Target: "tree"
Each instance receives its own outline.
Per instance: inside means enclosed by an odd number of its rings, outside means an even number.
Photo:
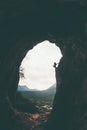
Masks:
[[[19,72],[20,78],[25,78],[24,73],[24,68],[20,67],[20,71]]]

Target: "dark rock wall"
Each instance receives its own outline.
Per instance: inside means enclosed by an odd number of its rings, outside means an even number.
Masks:
[[[87,111],[87,100],[86,102],[87,94],[86,90],[87,80],[87,37],[87,2],[79,0],[70,1],[64,0],[65,1],[51,0],[44,1],[36,0],[38,1],[30,0],[31,1],[25,0],[26,1],[20,0],[1,0],[0,3],[0,107],[0,119],[3,129],[6,123],[10,129],[10,122],[12,122],[11,117],[15,114],[15,110],[12,104],[14,104],[16,91],[19,78],[19,72],[18,72],[20,64],[23,58],[26,54],[29,49],[30,49],[38,43],[42,41],[47,40],[54,42],[60,47],[63,57],[60,62],[59,66],[57,70],[57,91],[55,97],[53,110],[47,125],[46,129],[53,129],[54,128],[60,130],[86,130],[87,128],[86,124],[87,119],[86,115]]]
[[[67,46],[64,50],[64,55],[60,62],[56,74],[57,72],[57,81],[58,87],[57,85],[57,90],[54,101],[54,105],[53,110],[50,116],[50,120],[48,122],[47,126],[49,129],[49,123],[50,125],[51,123],[50,128],[66,130],[78,130],[87,129],[87,114],[86,116],[87,111],[87,107],[86,100],[87,100],[86,96],[87,91],[86,87],[87,87],[86,81],[87,73],[87,54],[86,50],[87,48],[86,46],[83,50],[82,45],[80,48],[80,41],[76,42],[77,44],[72,40],[72,43],[70,39],[69,44],[70,44],[69,49],[67,44]],[[69,55],[68,53],[69,51]]]

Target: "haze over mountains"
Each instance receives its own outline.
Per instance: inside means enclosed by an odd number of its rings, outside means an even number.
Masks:
[[[42,91],[37,89],[32,89],[28,88],[25,84],[24,86],[18,86],[18,89],[16,90],[21,91]],[[56,84],[53,85],[47,89],[46,90],[42,90],[43,92],[50,91],[48,92],[53,91],[55,92],[56,90]]]
[[[33,100],[39,99],[40,101],[40,99],[44,101],[46,100],[47,101],[51,101],[52,102],[55,94],[56,92],[56,84],[53,85],[47,89],[45,90],[44,90],[40,91],[42,90],[30,89],[26,86],[19,86],[18,88],[18,92],[20,92],[24,98],[29,99],[29,100],[33,98]]]
[[[28,88],[26,85],[22,86],[24,85],[19,85],[17,90],[20,91],[37,91],[37,89],[32,89]]]

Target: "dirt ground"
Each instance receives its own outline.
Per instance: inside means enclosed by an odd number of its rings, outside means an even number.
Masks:
[[[25,130],[43,130],[45,126],[50,113],[48,112],[37,114],[39,113],[33,114],[27,113],[17,112],[15,117],[12,117],[16,119],[15,121],[16,125],[14,126],[13,130],[20,130],[18,129]]]

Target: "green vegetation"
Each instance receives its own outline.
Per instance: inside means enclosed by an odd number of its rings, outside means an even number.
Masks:
[[[55,85],[56,87],[55,83],[54,85],[47,89],[48,90],[38,91],[32,91],[32,89],[30,89],[26,86],[20,86],[18,87],[18,91],[21,95],[22,97],[36,106],[40,111],[41,112],[50,112],[52,108],[53,101],[56,90],[56,89]],[[26,107],[29,106],[28,104]],[[20,103],[19,101],[18,105]]]
[[[33,103],[38,107],[41,112],[47,111],[46,112],[48,111],[49,113],[52,108],[53,101],[55,92],[45,90],[43,91],[21,91],[21,95],[25,98],[32,102]]]
[[[50,113],[52,109],[52,106],[55,93],[56,90],[54,84],[53,86],[46,90],[42,91],[26,91],[29,89],[25,87],[27,86],[24,87],[23,85],[20,89],[18,89],[19,91],[17,92],[16,101],[16,108],[17,108],[19,112],[17,116],[20,118],[21,115],[22,119],[20,120],[22,120],[24,124],[28,125],[28,128],[31,127],[31,130],[43,130],[49,117]],[[29,120],[32,123],[30,124],[29,125]]]

